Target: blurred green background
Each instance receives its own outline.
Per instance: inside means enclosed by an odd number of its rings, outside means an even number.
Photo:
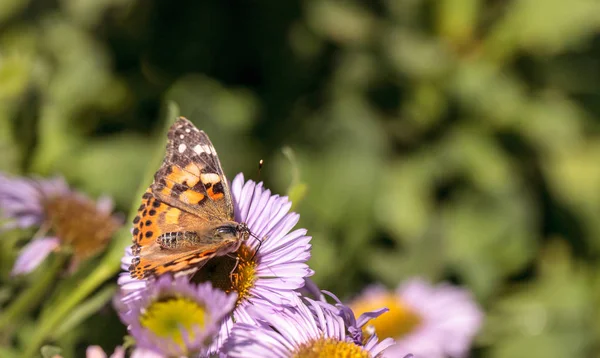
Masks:
[[[138,205],[138,186],[148,184],[147,165],[165,143],[163,133],[168,101],[175,101],[183,114],[210,135],[230,180],[238,171],[256,180],[258,160],[266,161],[260,177],[275,193],[291,193],[301,217],[300,227],[306,227],[313,238],[312,266],[317,284],[347,299],[373,281],[393,287],[410,276],[455,282],[471,289],[487,313],[486,325],[473,350],[473,357],[600,357],[600,45],[600,1],[590,0],[290,0],[164,1],[134,0],[1,0],[0,5],[0,170],[15,174],[64,175],[72,185],[92,195],[111,194],[122,213]],[[101,343],[106,347],[120,344],[124,329],[107,306],[62,338],[62,346]]]

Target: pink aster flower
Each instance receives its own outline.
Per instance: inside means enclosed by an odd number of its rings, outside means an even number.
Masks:
[[[456,358],[467,357],[474,337],[480,329],[483,318],[483,313],[467,290],[446,283],[433,286],[420,279],[413,279],[399,286],[395,292],[391,292],[380,286],[369,287],[349,305],[357,312],[369,311],[374,307],[388,307],[390,312],[384,316],[374,319],[370,323],[371,327],[382,337],[392,337],[396,339],[397,344],[386,353],[391,357],[402,356],[410,352],[416,357],[439,358],[451,357]]]
[[[112,207],[112,201],[107,198],[102,198],[95,202],[82,194],[72,191],[62,178],[46,179],[11,178],[0,174],[0,231],[18,228],[39,228],[35,238],[23,247],[16,261],[12,271],[13,275],[30,273],[53,251],[57,250],[63,245],[68,246],[72,249],[74,256],[74,262],[78,262],[96,254],[104,248],[120,225],[120,221],[111,215]]]

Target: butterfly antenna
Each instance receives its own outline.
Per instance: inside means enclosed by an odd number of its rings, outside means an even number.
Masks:
[[[261,239],[255,235],[253,233],[249,232],[249,235],[253,237],[258,241],[259,241],[259,244],[254,253],[251,259],[252,260],[254,259],[262,244],[264,239]]]
[[[257,182],[259,178],[260,180],[261,171],[263,167],[264,163],[264,160],[262,159],[260,159],[258,165],[257,180]]]

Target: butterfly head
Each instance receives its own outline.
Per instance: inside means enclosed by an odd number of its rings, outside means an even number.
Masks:
[[[244,241],[247,237],[248,229],[245,224],[241,224],[234,222],[227,222],[216,227],[213,234],[214,238],[224,242],[233,241]]]
[[[238,247],[247,240],[251,234],[248,227],[245,223],[230,222],[226,222],[218,226],[214,229],[213,236],[214,240],[223,243],[223,247],[229,247],[228,251],[236,251]],[[232,250],[230,245],[235,246],[235,250]]]

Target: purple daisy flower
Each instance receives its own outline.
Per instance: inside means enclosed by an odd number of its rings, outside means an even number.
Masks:
[[[109,198],[104,197],[95,202],[80,193],[73,192],[62,178],[45,179],[10,178],[0,174],[0,214],[3,222],[0,226],[0,231],[21,228],[39,227],[36,238],[23,247],[13,267],[12,274],[26,274],[35,269],[51,252],[59,249],[61,245],[69,245],[73,250],[75,263],[95,254],[103,249],[120,225],[120,221],[115,217],[111,216],[112,202]]]
[[[379,342],[376,335],[372,335],[367,339],[356,341],[357,335],[352,332],[360,332],[363,324],[367,322],[370,317],[378,317],[384,310],[356,318],[350,309],[342,305],[334,306],[325,302],[312,300],[307,298],[303,300],[297,297],[291,305],[280,310],[275,314],[262,308],[255,308],[254,316],[258,318],[255,324],[239,323],[234,326],[230,336],[222,348],[227,357],[236,358],[284,358],[308,356],[315,357],[349,356],[356,357],[382,357],[385,350],[395,343],[391,338]]]
[[[306,229],[300,229],[290,232],[299,220],[299,215],[290,211],[291,203],[288,198],[270,194],[270,190],[264,189],[262,184],[251,181],[244,182],[243,174],[238,174],[233,181],[231,187],[236,221],[247,224],[252,236],[233,254],[212,259],[200,270],[195,274],[192,280],[202,282],[209,282],[226,292],[236,292],[238,297],[232,317],[224,322],[219,338],[213,347],[213,351],[217,350],[221,343],[227,338],[234,322],[254,322],[248,308],[254,305],[267,305],[272,306],[283,305],[295,299],[296,295],[295,291],[304,285],[304,279],[314,273],[306,263],[310,257],[310,237],[306,235]],[[119,281],[123,295],[123,302],[133,299],[148,282],[132,279],[127,271],[120,276]],[[128,249],[122,260],[122,267],[126,271],[133,257]]]
[[[138,348],[151,350],[165,356],[186,356],[204,354],[218,333],[223,319],[230,314],[234,307],[236,299],[236,294],[228,295],[221,291],[213,288],[210,284],[198,284],[190,283],[187,277],[179,277],[174,279],[168,274],[147,285],[140,294],[123,304],[127,308],[120,311],[121,318],[128,327],[129,332],[135,339]]]
[[[368,287],[350,306],[357,312],[369,311],[374,307],[386,306],[390,309],[389,313],[370,322],[371,327],[382,337],[394,337],[398,343],[387,352],[390,356],[401,356],[409,352],[413,353],[415,357],[440,358],[448,357],[459,358],[468,356],[473,339],[481,326],[483,318],[483,313],[467,290],[448,284],[433,286],[420,279],[413,279],[399,286],[396,292],[391,292],[380,286]]]

